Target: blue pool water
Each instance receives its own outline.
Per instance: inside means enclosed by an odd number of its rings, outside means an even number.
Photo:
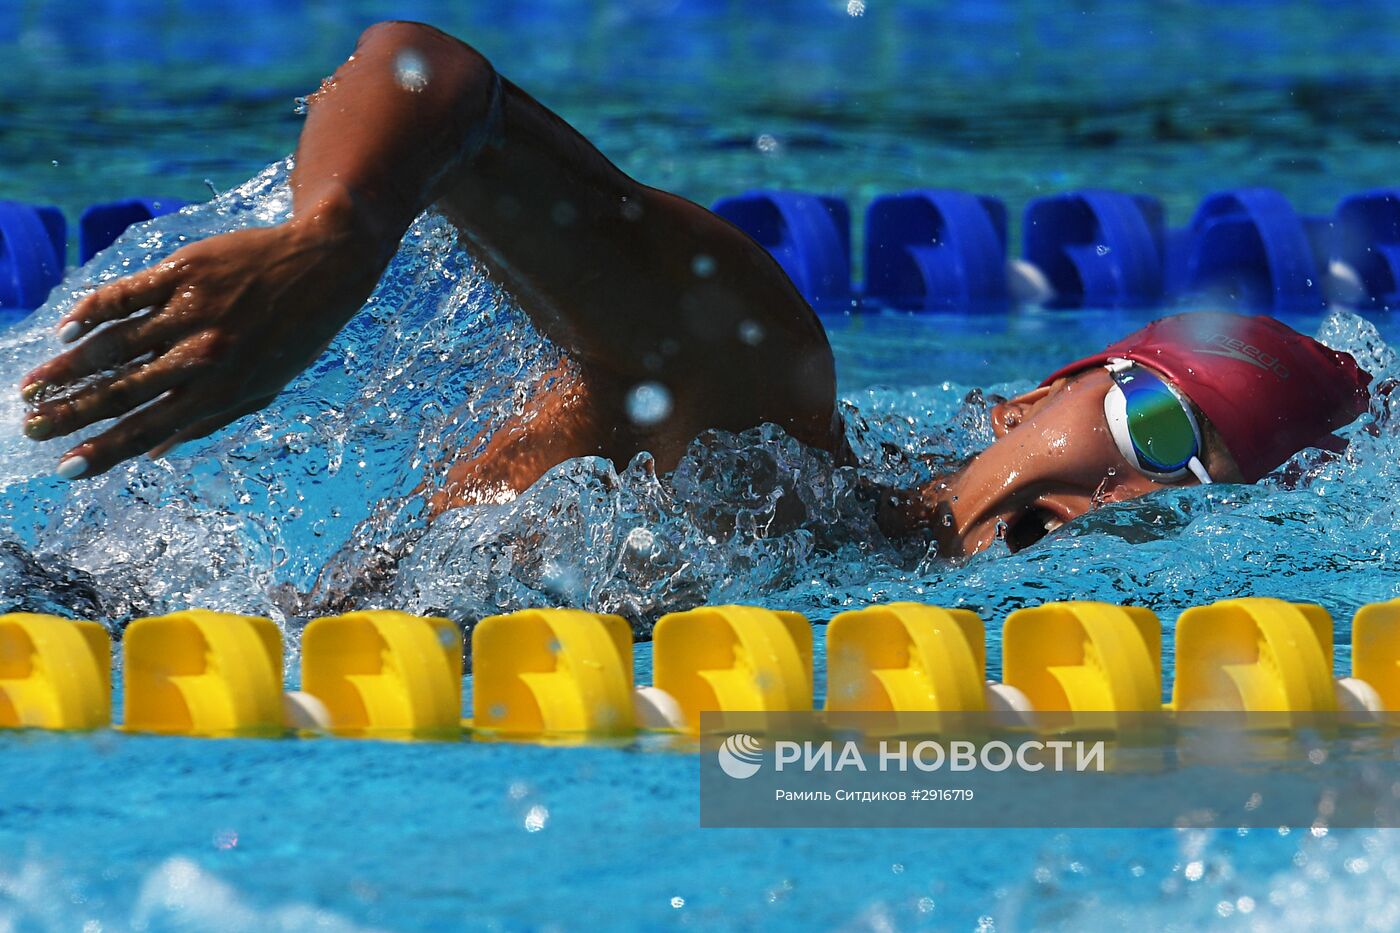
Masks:
[[[286,213],[285,156],[300,123],[292,103],[343,58],[360,28],[391,13],[434,21],[480,45],[506,73],[579,125],[629,172],[701,201],[754,186],[783,185],[843,194],[859,209],[873,194],[928,183],[1002,194],[1015,211],[1028,197],[1090,183],[1160,194],[1178,224],[1209,189],[1265,182],[1319,213],[1350,192],[1391,183],[1400,123],[1392,74],[1399,13],[1381,4],[961,4],[867,2],[859,17],[844,2],[434,3],[60,3],[9,4],[0,20],[4,195],[80,207],[127,193],[221,198],[132,233],[66,281],[30,323],[0,335],[0,381],[12,381],[55,348],[50,326],[73,296],[198,238]],[[419,220],[376,297],[320,360],[267,410],[161,461],[140,461],[78,486],[50,476],[59,448],[18,438],[19,399],[0,397],[0,591],[7,605],[112,621],[194,605],[267,614],[288,629],[294,683],[296,619],[287,594],[365,550],[421,535],[382,604],[466,620],[530,604],[571,604],[627,613],[642,631],[659,612],[706,602],[743,601],[802,611],[815,621],[872,601],[905,598],[977,609],[994,634],[1011,609],[1060,597],[1149,605],[1168,626],[1183,607],[1251,593],[1320,602],[1338,618],[1338,673],[1348,670],[1349,616],[1361,604],[1399,596],[1396,423],[1388,399],[1348,432],[1354,445],[1339,462],[1306,454],[1260,486],[1183,490],[1098,511],[1019,555],[993,551],[954,567],[884,540],[850,491],[854,476],[775,433],[704,437],[669,478],[586,460],[560,466],[517,501],[459,511],[424,530],[416,486],[436,479],[441,462],[520,404],[520,388],[551,352],[430,215]],[[0,735],[0,929],[166,930],[757,927],[900,929],[1395,927],[1400,839],[1386,831],[754,831],[698,829],[696,756],[651,738],[623,748],[314,741],[204,741],[104,735]],[[849,433],[865,472],[912,481],[987,442],[986,396],[1026,388],[1056,364],[1133,329],[1146,315],[1022,312],[992,319],[861,316],[828,319]],[[1339,312],[1291,322],[1354,354],[1382,380],[1395,377],[1396,321]],[[639,680],[649,671],[650,645],[639,645]],[[1001,665],[993,634],[989,674]]]

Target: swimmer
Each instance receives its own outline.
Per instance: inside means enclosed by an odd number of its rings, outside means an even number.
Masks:
[[[709,428],[737,432],[768,422],[843,461],[850,457],[837,409],[834,358],[819,320],[768,253],[736,228],[698,205],[630,179],[564,121],[502,76],[475,49],[426,25],[390,21],[367,29],[349,60],[311,97],[292,176],[293,216],[278,227],[230,232],[184,247],[155,267],[99,288],[74,305],[58,324],[59,340],[77,345],[30,372],[19,389],[31,407],[23,429],[35,441],[61,437],[110,418],[116,423],[62,455],[56,472],[67,479],[91,478],[132,457],[206,435],[267,404],[318,355],[366,301],[414,217],[433,205],[456,225],[465,244],[567,357],[566,365],[478,455],[450,465],[431,502],[433,513],[522,491],[552,466],[570,458],[601,455],[622,468],[639,451],[651,451],[659,469],[673,468],[692,439]],[[952,475],[910,491],[880,491],[880,523],[892,535],[930,534],[948,557],[975,553],[1002,536],[1017,550],[1095,507],[1181,484],[1255,481],[1304,447],[1320,444],[1366,409],[1368,376],[1351,360],[1270,319],[1206,313],[1168,318],[1056,373],[1036,389],[993,408],[994,443]],[[627,415],[628,392],[645,381],[662,385],[672,401],[669,417],[641,426]]]

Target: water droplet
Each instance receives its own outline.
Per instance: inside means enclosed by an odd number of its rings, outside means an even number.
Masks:
[[[650,556],[655,543],[655,536],[649,529],[641,527],[634,527],[628,534],[625,540],[625,547],[641,557]]]
[[[641,427],[648,427],[665,420],[672,412],[672,396],[663,384],[648,381],[638,384],[631,389],[626,398],[626,410],[633,423]]]
[[[304,96],[299,96],[294,98],[294,114],[303,116],[307,114],[308,110],[308,97]]]
[[[692,261],[692,271],[697,277],[704,278],[708,278],[715,272],[716,266],[715,260],[707,254],[697,254]]]
[[[395,76],[397,81],[402,88],[411,92],[420,92],[426,87],[430,79],[429,68],[423,57],[416,51],[412,49],[404,49],[398,53],[395,59]]]
[[[534,805],[529,810],[526,815],[524,822],[524,827],[527,832],[533,833],[541,831],[546,826],[549,816],[549,812],[547,808],[541,805]]]
[[[755,346],[762,342],[765,336],[765,331],[762,325],[755,321],[746,319],[740,323],[738,330],[739,339],[744,343],[751,346]]]

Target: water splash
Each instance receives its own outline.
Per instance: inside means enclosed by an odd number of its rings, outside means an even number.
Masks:
[[[0,515],[11,536],[44,565],[84,572],[99,590],[159,611],[194,605],[263,613],[282,620],[283,588],[308,589],[327,560],[340,549],[371,550],[423,523],[423,498],[412,490],[436,486],[444,463],[458,451],[474,449],[506,413],[520,409],[528,385],[556,356],[457,246],[453,229],[442,219],[427,214],[415,222],[373,297],[322,356],[268,408],[203,441],[182,446],[163,460],[137,459],[97,479],[69,485],[52,477],[54,463],[75,438],[37,446],[18,435],[21,407],[14,392],[0,397]],[[272,225],[287,217],[289,161],[277,164],[225,196],[134,229],[85,267],[71,273],[46,305],[21,326],[0,335],[0,354],[9,383],[59,349],[52,327],[60,314],[91,287],[152,264],[190,241],[243,227]]]

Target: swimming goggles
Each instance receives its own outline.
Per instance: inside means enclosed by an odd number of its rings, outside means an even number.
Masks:
[[[1201,461],[1202,441],[1199,426],[1189,403],[1174,387],[1143,367],[1125,359],[1110,359],[1105,366],[1115,383],[1104,398],[1104,410],[1110,433],[1126,461],[1149,478],[1163,482],[1177,482],[1193,474],[1203,485],[1213,482]]]

